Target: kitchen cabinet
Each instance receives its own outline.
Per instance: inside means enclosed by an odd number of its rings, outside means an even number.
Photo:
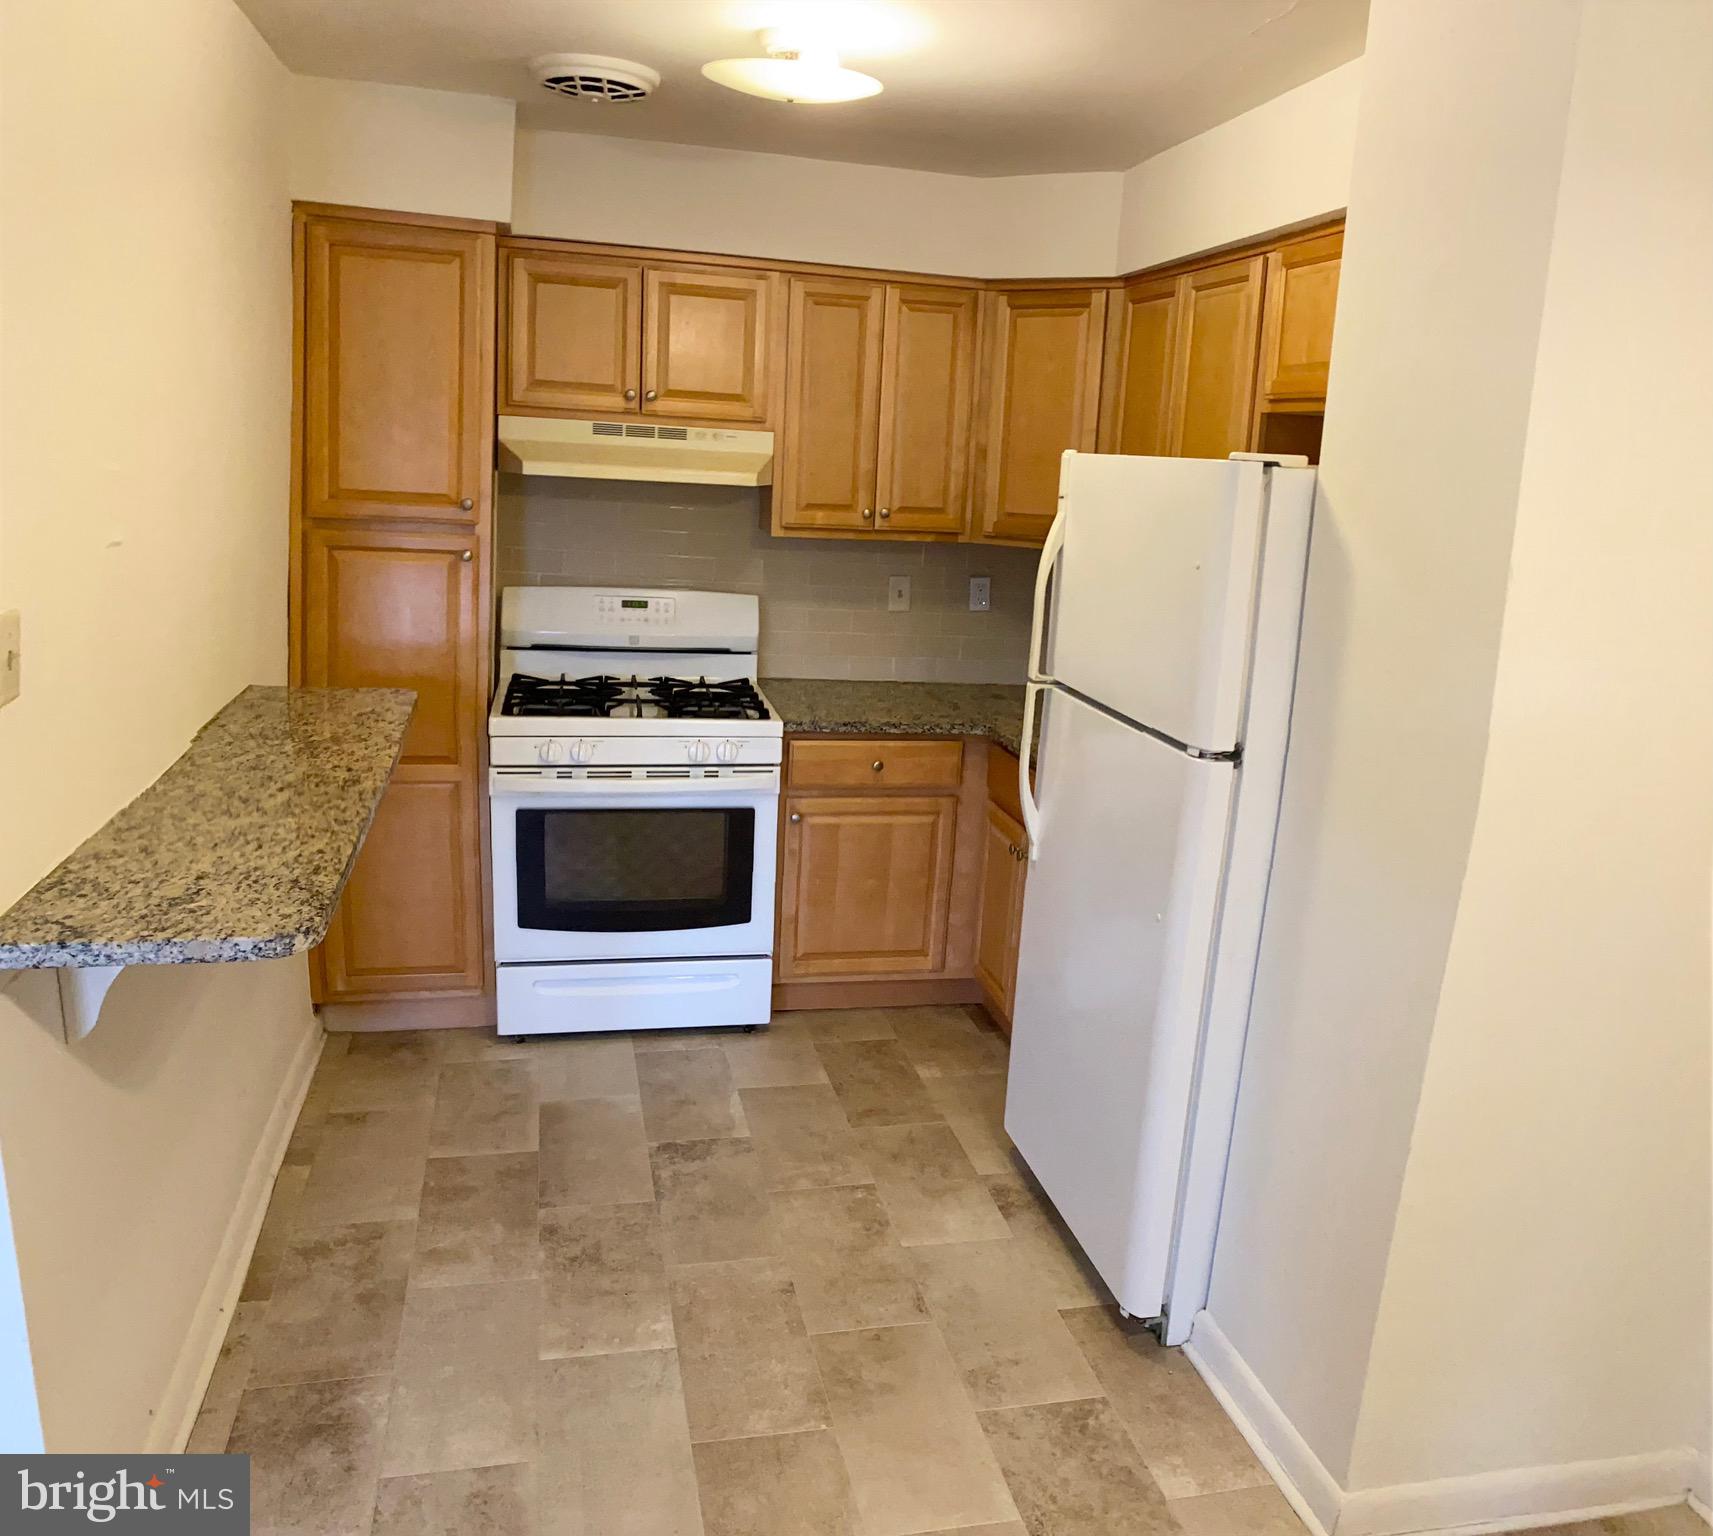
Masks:
[[[651,418],[749,425],[766,424],[774,407],[783,334],[783,280],[777,272],[725,266],[625,261],[531,245],[504,249],[501,408],[505,413]]]
[[[1265,263],[1261,256],[1201,268],[1181,279],[1174,377],[1174,427],[1172,452],[1180,456],[1222,458],[1247,447],[1251,428]]]
[[[398,223],[300,208],[296,214],[298,285],[297,462],[294,478],[290,628],[292,681],[314,687],[400,686],[418,697],[397,768],[312,970],[317,1001],[345,1003],[407,998],[478,996],[486,989],[486,930],[482,823],[492,505],[494,234],[478,225],[400,216]]]
[[[776,531],[957,537],[966,527],[978,298],[972,289],[798,277],[791,284],[784,441],[773,503]]]
[[[1340,270],[1343,234],[1338,232],[1283,247],[1266,257],[1264,323],[1262,335],[1261,393],[1263,410],[1324,409]]]
[[[1181,279],[1168,277],[1129,284],[1111,297],[1099,437],[1101,452],[1156,456],[1172,454],[1176,425],[1173,383],[1177,356],[1178,319],[1181,307]]]
[[[979,915],[974,966],[988,1012],[1009,1035],[1014,1001],[1027,866],[1027,836],[1021,820],[1017,757],[997,746],[990,746],[987,767],[987,789]]]
[[[986,357],[984,367],[986,410],[978,531],[983,540],[1040,544],[1056,512],[1061,453],[1068,448],[1092,452],[1096,448],[1104,318],[1107,295],[1105,288],[998,289],[985,294]]]
[[[494,238],[467,229],[318,217],[303,224],[301,249],[300,368],[301,512],[307,518],[393,517],[471,523],[487,493],[492,437],[491,351]]]

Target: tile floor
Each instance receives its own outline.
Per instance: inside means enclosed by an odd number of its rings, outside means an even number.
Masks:
[[[1124,1323],[1003,1136],[1004,1044],[974,1009],[928,1008],[784,1014],[759,1033],[688,1032],[509,1043],[475,1031],[330,1037],[291,1145],[190,1449],[248,1452],[256,1536],[896,1536],[957,1531],[962,1536],[1297,1536],[1302,1527],[1186,1361]],[[1578,1536],[1678,1536],[1673,1512],[1573,1528]]]

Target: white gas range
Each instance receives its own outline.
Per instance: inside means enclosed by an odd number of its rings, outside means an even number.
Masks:
[[[770,1015],[777,826],[783,738],[779,717],[755,687],[759,607],[754,595],[606,587],[505,588],[500,608],[502,663],[489,721],[498,1026],[502,1035],[762,1024]]]

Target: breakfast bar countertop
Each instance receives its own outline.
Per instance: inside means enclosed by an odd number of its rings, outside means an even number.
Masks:
[[[236,696],[201,730],[171,767],[0,916],[0,969],[69,968],[238,961],[275,958],[310,949],[324,937],[353,863],[401,752],[416,694],[400,689],[307,689],[253,685]]]
[[[936,683],[877,680],[760,678],[759,687],[781,716],[787,733],[843,733],[865,735],[935,735],[984,737],[1017,754],[1021,740],[1024,690],[1021,685]]]

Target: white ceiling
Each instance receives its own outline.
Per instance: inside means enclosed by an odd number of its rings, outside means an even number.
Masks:
[[[523,126],[979,175],[1123,169],[1361,54],[1369,0],[238,0],[278,55],[294,72],[516,98]],[[839,48],[844,63],[880,77],[885,93],[864,102],[798,107],[750,98],[704,81],[699,66],[713,58],[760,53],[755,31],[784,23],[814,26]],[[631,58],[659,70],[663,83],[647,102],[612,104],[557,99],[532,82],[526,67],[531,56],[563,50]]]

